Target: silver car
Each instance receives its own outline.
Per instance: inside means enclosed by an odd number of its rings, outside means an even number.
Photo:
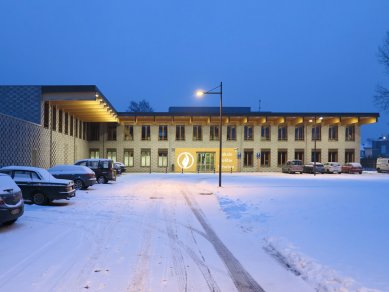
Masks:
[[[337,162],[326,162],[328,163],[324,163],[325,174],[326,173],[335,173],[340,174],[341,172],[341,164]]]

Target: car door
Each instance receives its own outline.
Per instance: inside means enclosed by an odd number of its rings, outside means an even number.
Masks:
[[[30,171],[22,170],[14,170],[13,173],[13,178],[16,183],[20,188],[22,192],[24,200],[25,199],[30,200],[31,198],[31,192],[33,191],[34,187],[33,182],[31,177],[31,173]]]

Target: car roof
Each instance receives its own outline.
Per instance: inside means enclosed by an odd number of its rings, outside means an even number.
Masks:
[[[76,163],[84,161],[112,161],[112,159],[109,159],[102,158],[98,159],[82,159],[75,162]]]
[[[39,172],[43,170],[45,170],[46,169],[36,167],[26,166],[4,166],[6,167],[2,167],[1,170],[19,170],[34,171]]]
[[[88,172],[92,172],[90,168],[86,167],[87,166],[76,165],[70,164],[72,165],[65,164],[63,165],[56,165],[48,169],[49,171],[52,170],[83,170]]]

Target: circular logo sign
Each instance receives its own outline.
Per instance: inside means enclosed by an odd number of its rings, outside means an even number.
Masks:
[[[183,152],[179,154],[177,158],[177,163],[179,167],[183,169],[187,169],[192,167],[194,163],[194,157],[188,152]]]

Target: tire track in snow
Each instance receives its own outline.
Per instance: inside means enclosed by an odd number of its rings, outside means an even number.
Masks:
[[[226,266],[229,272],[230,276],[236,287],[240,291],[248,292],[250,291],[261,292],[265,291],[246,270],[219,238],[215,232],[210,226],[205,219],[205,217],[201,209],[195,207],[191,200],[189,198],[186,192],[182,191],[182,195],[183,195],[190,208],[197,219],[202,226],[207,235],[208,240],[214,247],[219,256],[222,260]]]

